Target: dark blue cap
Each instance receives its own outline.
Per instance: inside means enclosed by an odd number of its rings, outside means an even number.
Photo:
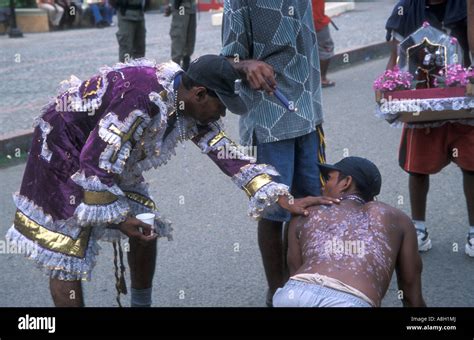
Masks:
[[[219,98],[229,111],[241,115],[247,113],[248,110],[246,104],[235,90],[235,82],[241,78],[239,74],[225,56],[208,54],[197,58],[191,62],[189,67],[186,72],[187,76],[197,83],[200,84],[216,93]]]
[[[372,201],[374,197],[380,193],[382,181],[380,172],[375,164],[364,158],[352,156],[351,157],[347,157],[338,162],[333,165],[317,163],[322,174],[325,176],[331,171],[336,171],[340,172],[344,175],[352,177],[365,199]]]

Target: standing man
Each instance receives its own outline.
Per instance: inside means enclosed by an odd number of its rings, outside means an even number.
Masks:
[[[330,87],[335,86],[335,82],[327,79],[327,73],[331,59],[334,55],[334,43],[331,36],[329,26],[331,20],[325,13],[325,0],[312,0],[313,12],[313,16],[317,37],[319,49],[320,62],[321,74],[321,79],[322,87]]]
[[[277,179],[290,187],[292,193],[295,197],[312,196],[319,196],[321,188],[321,180],[317,162],[325,163],[322,107],[321,102],[321,89],[318,47],[312,16],[311,1],[287,0],[257,1],[235,0],[225,0],[224,5],[223,32],[223,48],[221,53],[231,61],[244,80],[241,90],[242,96],[246,101],[249,112],[241,116],[240,123],[241,144],[257,146],[257,161],[273,165],[281,175]],[[288,276],[285,264],[287,232],[283,232],[283,223],[290,220],[290,214],[284,210],[278,209],[270,213],[264,214],[258,225],[258,240],[269,289],[267,295],[267,305],[271,307],[274,291],[286,283]],[[290,105],[298,110],[291,110],[281,105],[273,94],[277,85],[290,101]]]
[[[146,7],[146,0],[115,0],[110,2],[110,4],[117,9],[118,29],[116,35],[119,46],[119,60],[122,62],[132,59],[140,58],[145,56],[146,36],[146,32],[144,12]]]
[[[172,14],[172,19],[170,31],[170,36],[172,41],[171,48],[171,59],[182,67],[185,71],[188,69],[195,45],[197,20],[196,19],[196,0],[173,0],[173,6],[169,3],[164,16],[168,16]]]
[[[432,245],[425,222],[427,196],[429,188],[429,176],[440,171],[452,161],[462,169],[464,190],[466,200],[470,227],[469,228],[465,253],[474,258],[474,120],[460,120],[456,122],[445,121],[442,126],[429,128],[403,128],[399,154],[399,164],[409,175],[409,187],[412,218],[417,232],[419,252],[431,249]],[[470,62],[467,28],[467,0],[400,0],[396,6],[386,25],[387,33],[387,40],[392,42],[392,53],[386,69],[392,69],[396,64],[399,43],[422,26],[423,22],[427,21],[434,27],[443,30],[458,40],[464,52],[464,66],[469,66]]]

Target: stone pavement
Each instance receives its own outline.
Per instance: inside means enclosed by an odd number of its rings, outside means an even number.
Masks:
[[[0,135],[9,132],[32,128],[33,118],[39,115],[40,110],[56,92],[59,82],[73,74],[81,79],[85,79],[96,73],[101,66],[115,63],[118,59],[118,48],[115,35],[117,27],[101,29],[85,29],[43,33],[27,34],[21,39],[10,39],[6,36],[0,36]],[[384,41],[384,28],[385,21],[396,0],[388,0],[381,3],[357,3],[354,11],[344,13],[332,19],[341,30],[337,31],[331,28],[337,52],[345,51],[353,48]],[[169,28],[171,19],[157,13],[148,13],[146,17],[147,33],[147,57],[162,61],[169,60],[170,52]],[[220,41],[221,27],[211,26],[211,13],[199,13],[196,48],[194,57],[204,54],[220,52]]]

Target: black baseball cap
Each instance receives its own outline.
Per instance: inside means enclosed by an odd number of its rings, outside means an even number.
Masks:
[[[351,156],[343,159],[333,165],[318,163],[318,166],[324,177],[331,171],[338,171],[347,176],[351,176],[355,182],[365,199],[372,201],[374,197],[380,193],[382,181],[381,175],[376,165],[367,159],[359,157]]]
[[[208,89],[216,93],[218,97],[230,112],[241,115],[247,113],[248,110],[246,105],[239,95],[235,90],[235,81],[240,79],[240,75],[234,68],[225,56],[207,54],[199,57],[191,62],[186,74],[190,78],[195,82],[202,85]]]

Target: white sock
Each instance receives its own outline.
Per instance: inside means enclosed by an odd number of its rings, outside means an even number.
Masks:
[[[425,221],[417,220],[413,220],[414,226],[415,224],[416,229],[426,231]]]
[[[474,235],[474,226],[470,226],[469,229],[469,233],[470,235]]]

